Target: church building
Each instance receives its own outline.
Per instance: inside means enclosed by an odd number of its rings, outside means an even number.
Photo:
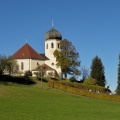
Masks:
[[[45,71],[45,76],[48,76],[52,74],[53,77],[57,76],[61,77],[62,73],[61,72],[61,68],[56,66],[56,59],[53,54],[53,53],[56,49],[59,50],[60,50],[60,41],[62,40],[62,36],[61,33],[52,26],[52,27],[45,35],[45,52],[44,54],[40,54],[31,47],[28,43],[24,44],[21,48],[12,55],[13,57],[17,62],[19,66],[19,70],[24,76],[25,71],[29,71],[28,70],[32,71],[33,76],[36,74],[34,73],[40,71],[40,69]]]

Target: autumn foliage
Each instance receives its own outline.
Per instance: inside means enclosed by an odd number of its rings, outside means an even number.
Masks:
[[[114,101],[120,101],[120,96],[116,95],[110,95],[109,92],[110,92],[109,89],[99,86],[92,86],[84,85],[79,83],[75,83],[56,81],[51,80],[51,81],[48,82],[49,87],[50,87],[62,90],[63,91],[68,92],[74,94],[85,96],[90,97],[101,99],[109,100]]]

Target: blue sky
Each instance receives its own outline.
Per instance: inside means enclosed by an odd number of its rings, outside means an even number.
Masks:
[[[81,66],[85,66],[86,68],[90,68],[93,59],[97,54],[101,59],[105,68],[105,74],[107,82],[107,85],[110,85],[110,88],[113,92],[117,86],[117,80],[118,60],[118,56],[120,52],[120,0],[0,0],[0,54],[11,55],[15,52],[26,43],[26,39],[31,46],[39,53],[44,53],[44,36],[47,31],[51,29],[52,25],[52,20],[54,20],[54,26],[57,30],[61,32],[62,36],[72,42],[78,52],[80,56]]]

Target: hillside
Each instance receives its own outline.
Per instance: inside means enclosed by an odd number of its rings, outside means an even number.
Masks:
[[[39,81],[37,84],[31,85],[25,85],[11,84],[13,83],[6,85],[0,84],[0,119],[3,120],[54,120],[103,120],[119,120],[120,116],[119,112],[120,110],[120,103],[118,102],[114,102],[85,97],[73,95],[62,91],[51,88],[48,87],[47,83],[43,83],[43,87],[41,89],[41,84]]]

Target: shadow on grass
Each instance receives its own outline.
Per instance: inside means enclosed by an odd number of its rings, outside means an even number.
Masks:
[[[23,85],[30,85],[35,84],[35,83],[32,79],[31,77],[27,77],[19,76],[21,77],[16,76],[12,76],[4,75],[2,76],[0,76],[0,82],[4,83],[6,85],[11,82],[14,83],[20,84]]]

